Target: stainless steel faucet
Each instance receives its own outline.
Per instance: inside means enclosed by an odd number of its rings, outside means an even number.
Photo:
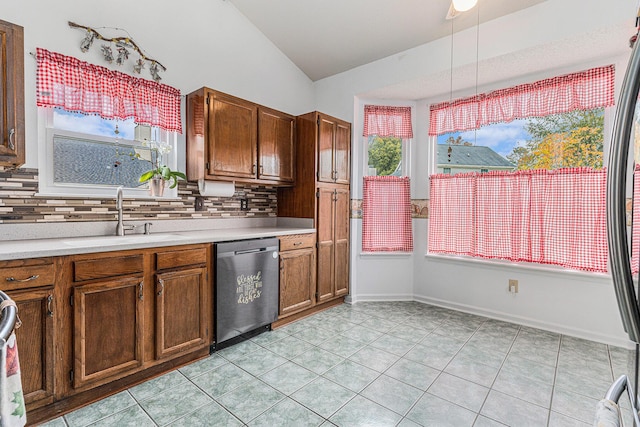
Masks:
[[[123,186],[118,186],[116,194],[116,202],[117,216],[116,235],[119,236],[125,236],[125,230],[133,230],[135,226],[131,225],[123,225]]]

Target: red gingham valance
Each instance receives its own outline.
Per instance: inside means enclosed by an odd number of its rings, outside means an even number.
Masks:
[[[576,110],[587,110],[614,105],[615,70],[613,64],[580,72],[561,76],[478,95],[472,97],[430,105],[430,118],[429,135],[434,136],[452,132],[476,129],[481,126],[531,117],[542,117],[547,115],[564,113]]]
[[[606,174],[605,169],[574,168],[570,169],[506,172],[472,173],[453,175],[431,175],[430,212],[428,239],[428,250],[432,253],[440,253],[556,265],[572,269],[599,272],[606,272],[608,255],[607,248],[605,202]]]
[[[364,178],[362,213],[362,251],[367,252],[413,252],[413,247],[411,210],[410,189],[410,181],[408,177],[383,176],[369,176]]]
[[[406,139],[413,138],[411,114],[411,107],[378,106],[376,105],[365,105],[364,112],[364,125],[363,136],[377,135],[383,137],[391,136]]]
[[[170,131],[182,132],[180,109],[180,91],[164,84],[139,78],[81,61],[75,58],[37,48],[37,105],[41,107],[60,107],[70,111],[98,115],[106,119],[127,119],[133,117],[136,123],[154,126]]]

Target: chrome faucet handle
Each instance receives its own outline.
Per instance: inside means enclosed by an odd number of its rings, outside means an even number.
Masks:
[[[144,234],[146,235],[150,234],[151,230],[151,226],[154,224],[150,222],[146,222],[145,224],[144,222]]]

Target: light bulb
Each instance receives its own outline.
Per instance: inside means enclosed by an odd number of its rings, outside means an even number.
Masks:
[[[478,0],[452,0],[453,7],[454,7],[456,11],[463,12],[467,11],[474,7],[476,5]]]

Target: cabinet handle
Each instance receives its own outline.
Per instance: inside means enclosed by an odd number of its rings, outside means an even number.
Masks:
[[[294,242],[293,245],[294,246],[298,246],[302,244],[304,242],[299,241],[298,242]]]
[[[259,170],[259,174],[262,175],[263,175],[263,169],[264,169],[262,165],[260,165]]]
[[[12,128],[9,133],[9,139],[8,144],[10,149],[13,150],[15,149],[15,145],[13,141],[13,137],[15,134],[15,128]]]
[[[138,296],[139,300],[143,301],[143,291],[144,281],[141,281],[138,286],[139,290],[138,292]]]
[[[47,298],[47,316],[49,317],[53,317],[53,313],[52,306],[53,295],[50,294]]]
[[[163,279],[158,279],[158,284],[160,285],[160,289],[157,293],[158,296],[161,296],[163,292],[164,288],[164,283]]]
[[[251,172],[252,174],[256,174],[257,169],[257,165],[254,163],[252,166],[252,172]]]
[[[29,277],[24,279],[17,279],[13,277],[7,277],[6,280],[8,282],[27,282],[38,279],[39,277],[39,275],[33,275]]]

